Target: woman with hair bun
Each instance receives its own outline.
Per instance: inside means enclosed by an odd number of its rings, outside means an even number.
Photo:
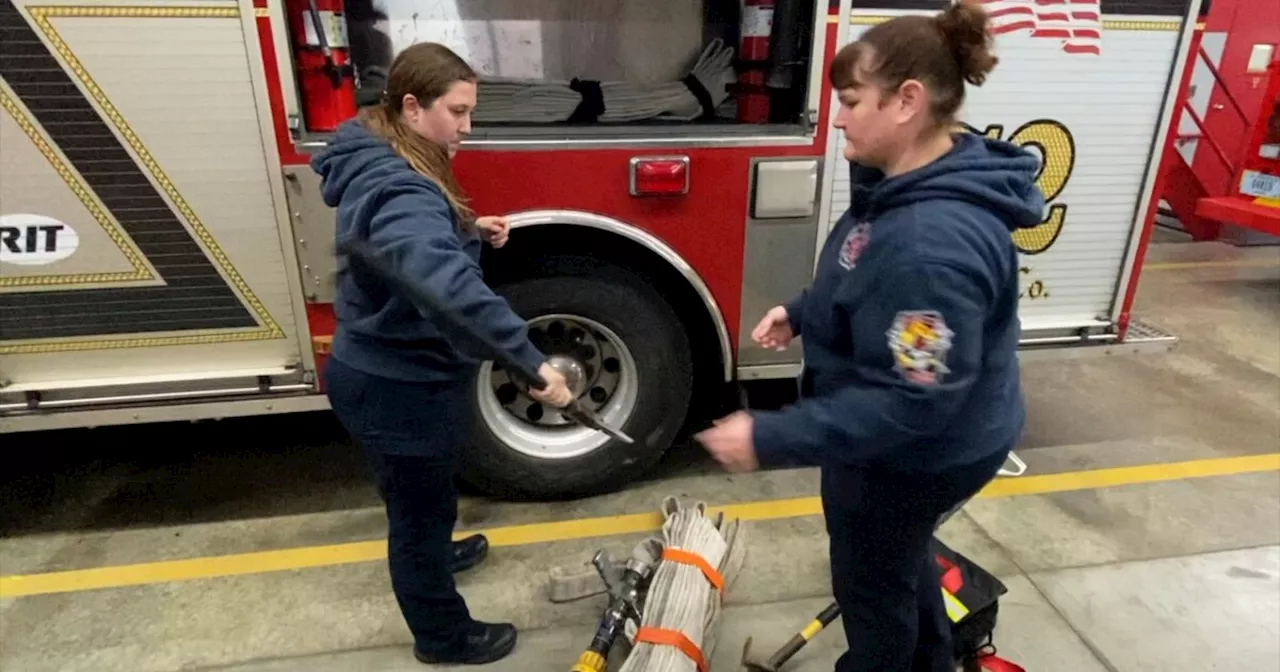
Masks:
[[[509,655],[517,644],[514,626],[475,621],[451,575],[474,566],[486,557],[489,542],[480,534],[452,543],[458,500],[453,480],[470,425],[472,384],[487,353],[443,326],[365,274],[350,268],[339,274],[334,308],[337,320],[330,359],[323,374],[334,414],[366,453],[388,516],[388,558],[393,591],[414,639],[414,656],[423,663],[485,664]],[[478,262],[483,242],[500,247],[507,241],[508,225],[501,217],[475,217],[453,175],[451,161],[467,133],[477,98],[476,72],[444,45],[420,42],[402,51],[392,63],[382,100],[339,128],[331,145],[312,159],[326,204],[337,209],[336,239],[360,238],[374,245],[405,274],[418,279],[454,311],[485,332],[516,359],[538,369],[548,387],[527,392],[540,401],[562,408],[574,399],[564,380],[529,339],[525,321],[484,283]]]
[[[805,368],[799,403],[777,412],[735,413],[699,435],[701,442],[730,471],[748,471],[763,465],[812,465],[821,467],[821,493],[829,536],[832,579],[850,649],[836,664],[837,672],[955,671],[950,629],[929,544],[938,522],[992,480],[1020,437],[1026,417],[1018,370],[1018,257],[1010,233],[1040,224],[1045,201],[1035,184],[1040,160],[1012,144],[954,130],[967,83],[980,86],[995,66],[986,15],[977,1],[964,1],[934,16],[906,15],[872,27],[834,58],[828,76],[841,105],[833,123],[845,136],[844,157],[851,162],[852,203],[827,240],[812,284],[788,304],[771,309],[751,334],[762,347],[784,348],[802,334]]]

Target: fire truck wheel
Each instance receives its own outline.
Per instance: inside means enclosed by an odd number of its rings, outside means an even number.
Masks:
[[[531,340],[548,356],[568,357],[585,378],[575,390],[582,404],[610,426],[621,429],[636,442],[629,445],[572,422],[520,392],[500,366],[483,364],[477,381],[471,447],[463,455],[463,477],[470,484],[492,495],[523,498],[560,498],[607,492],[635,479],[661,458],[684,423],[692,392],[693,368],[689,343],[680,320],[659,294],[635,277],[620,271],[584,277],[546,277],[515,282],[496,289],[529,324]]]

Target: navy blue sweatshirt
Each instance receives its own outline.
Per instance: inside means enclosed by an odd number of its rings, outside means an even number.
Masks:
[[[898,470],[934,473],[1012,450],[1026,421],[1016,356],[1021,324],[1018,318],[1018,258],[1010,233],[1041,222],[1045,199],[1034,184],[1040,161],[1015,145],[965,133],[955,136],[956,147],[928,166],[886,179],[878,170],[852,166],[852,204],[834,228],[824,246],[812,285],[786,306],[794,329],[802,338],[806,366],[802,381],[802,400],[782,411],[754,413],[754,443],[761,463],[849,467],[876,465]]]
[[[477,233],[461,232],[454,211],[438,186],[412,169],[389,145],[352,120],[341,125],[331,145],[312,159],[311,166],[321,177],[324,203],[336,209],[336,241],[357,237],[368,240],[410,277],[419,278],[436,296],[489,335],[515,357],[537,368],[546,358],[528,339],[526,322],[484,283],[479,262],[482,243]],[[340,266],[334,309],[337,321],[331,356],[365,373],[406,381],[431,382],[460,381],[473,374],[479,362],[488,357],[474,343],[420,312],[415,306],[375,281]]]

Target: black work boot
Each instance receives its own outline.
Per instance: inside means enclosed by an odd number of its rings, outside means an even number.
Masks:
[[[480,665],[494,662],[506,657],[514,650],[517,639],[517,631],[514,625],[473,622],[449,644],[429,649],[415,645],[414,652],[415,659],[426,664],[450,663],[455,664]]]
[[[449,566],[451,573],[457,573],[474,567],[484,560],[489,550],[489,544],[487,538],[482,535],[478,534],[459,541],[452,542]]]

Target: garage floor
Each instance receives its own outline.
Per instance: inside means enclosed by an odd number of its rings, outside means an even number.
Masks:
[[[1183,339],[1174,354],[1024,364],[1031,425],[1019,454],[1030,466],[1026,476],[998,481],[946,525],[940,536],[1007,582],[996,641],[1001,653],[1032,672],[1280,670],[1280,248],[1166,242],[1155,246],[1140,288],[1139,315]],[[358,459],[326,417],[298,417],[189,426],[103,430],[5,438],[7,453],[36,459],[7,467],[0,501],[0,670],[124,672],[219,669],[247,672],[421,671],[408,652],[409,637],[390,593],[384,561],[385,522]],[[650,480],[617,495],[553,505],[517,505],[467,498],[460,527],[489,531],[496,547],[489,561],[459,579],[477,617],[513,621],[524,629],[516,655],[487,669],[546,672],[567,670],[591,635],[600,600],[554,605],[545,598],[545,577],[551,566],[587,561],[598,547],[624,552],[653,526],[662,496],[675,495],[726,507],[749,522],[747,566],[731,593],[712,670],[736,671],[743,641],[753,635],[758,650],[772,650],[828,602],[826,540],[816,505],[816,471],[786,469],[730,478],[692,448],[673,455]],[[792,664],[796,672],[828,671],[844,645],[838,626],[823,633]]]

